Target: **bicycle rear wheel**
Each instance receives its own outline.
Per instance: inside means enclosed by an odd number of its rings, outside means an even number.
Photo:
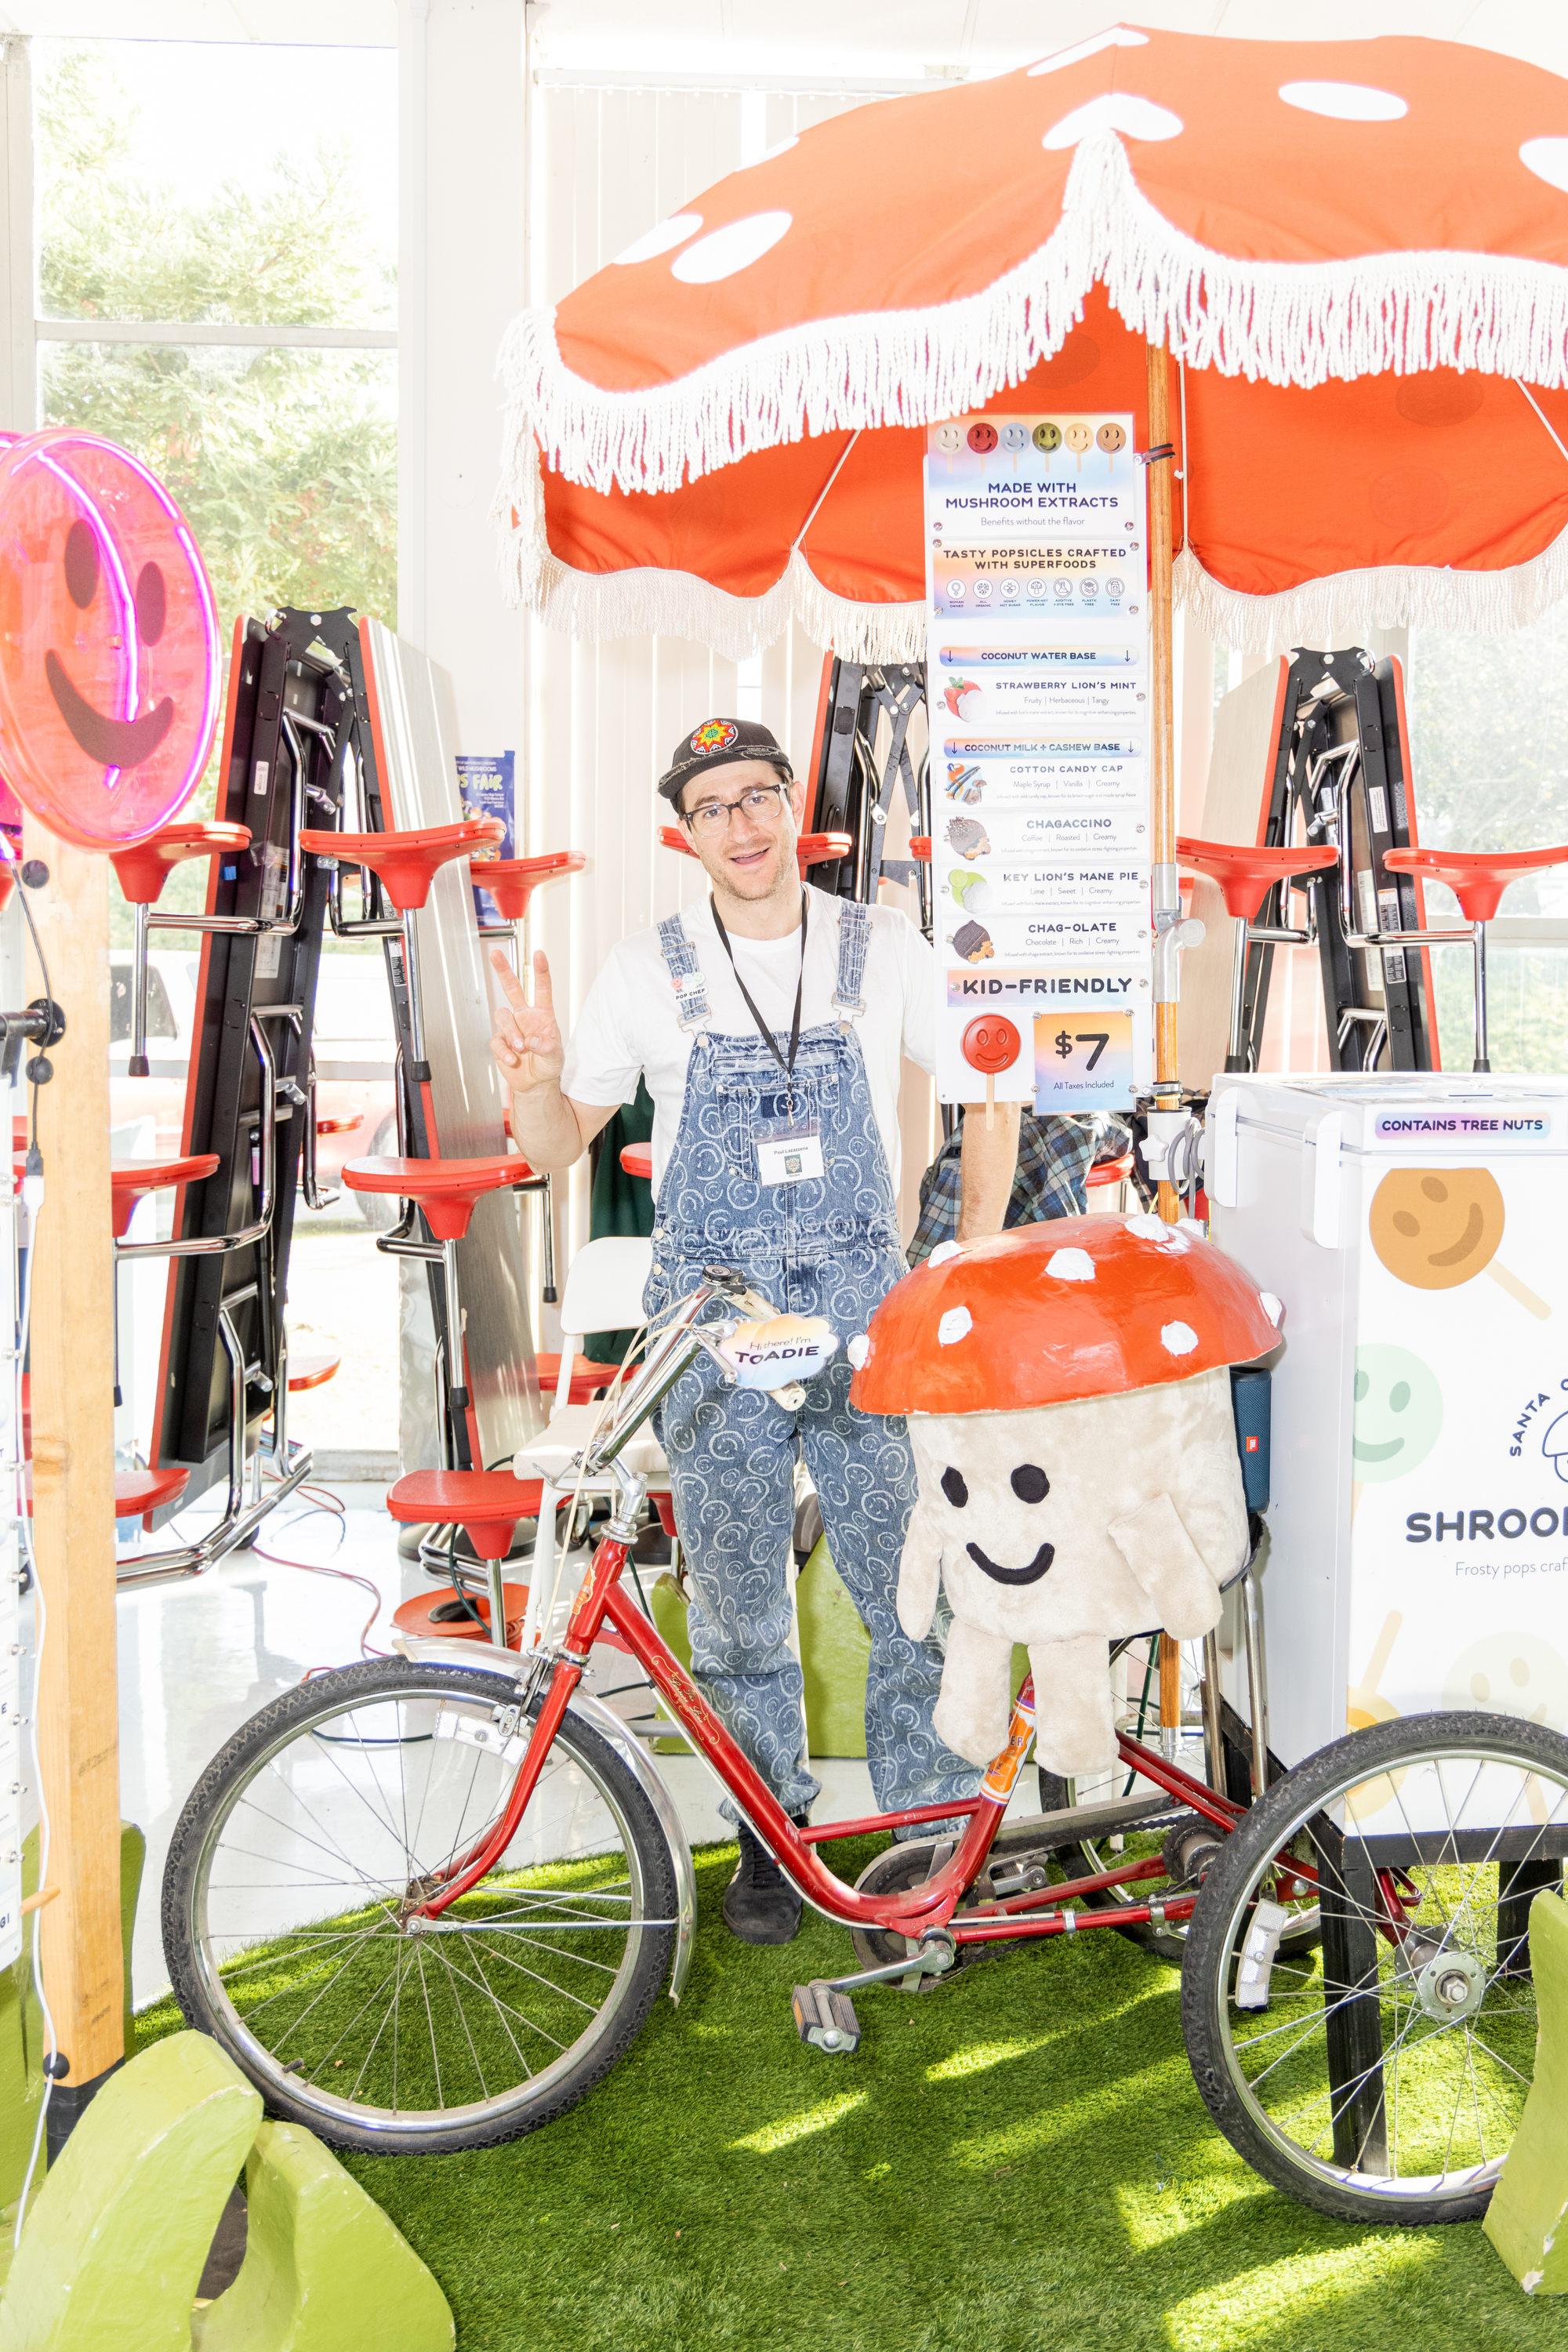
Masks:
[[[1532,1894],[1559,1881],[1568,1843],[1568,1740],[1537,1725],[1503,1717],[1456,1711],[1393,1719],[1339,1739],[1278,1780],[1225,1842],[1204,1880],[1188,1937],[1182,1982],[1183,2026],[1196,2086],[1225,2137],[1265,2179],[1309,2206],[1345,2220],[1413,2225],[1471,2219],[1485,2211],[1532,2080],[1537,2019],[1526,1929]],[[1322,1917],[1320,1952],[1268,1959],[1268,1940],[1314,1905]],[[1294,1863],[1310,1864],[1319,1885],[1297,1874]]]
[[[216,1756],[187,1801],[173,1838],[162,1894],[165,1959],[186,2022],[215,2035],[262,2094],[271,2113],[303,2124],[337,2148],[429,2153],[496,2145],[554,2118],[607,2073],[644,2024],[673,1956],[678,1895],[668,1845],[647,1797],[606,1740],[567,1710],[517,1832],[489,1874],[435,1921],[414,1916],[420,1885],[473,1848],[501,1812],[529,1733],[510,1676],[392,1661],[349,1667],[306,1682],[254,1717]]]

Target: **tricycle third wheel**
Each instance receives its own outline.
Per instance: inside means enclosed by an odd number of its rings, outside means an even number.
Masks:
[[[1537,2021],[1527,1928],[1535,1894],[1560,1886],[1568,1843],[1568,1739],[1536,1724],[1486,1713],[1443,1712],[1390,1719],[1334,1742],[1284,1776],[1242,1820],[1206,1874],[1187,1938],[1182,1985],[1184,2032],[1198,2090],[1226,2137],[1267,2180],[1315,2209],[1344,2220],[1414,2225],[1471,2219],[1484,2211],[1517,2128],[1534,2068]],[[1315,1905],[1321,1919],[1321,1944],[1304,1954],[1289,1950],[1292,1920]]]

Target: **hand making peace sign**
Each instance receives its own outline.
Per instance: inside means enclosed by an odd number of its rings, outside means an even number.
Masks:
[[[564,1045],[552,1008],[552,990],[547,956],[537,950],[532,959],[534,1003],[531,1005],[522,984],[500,949],[491,950],[491,961],[500,980],[504,995],[494,1010],[490,1050],[504,1079],[514,1093],[526,1093],[558,1081],[563,1066]]]

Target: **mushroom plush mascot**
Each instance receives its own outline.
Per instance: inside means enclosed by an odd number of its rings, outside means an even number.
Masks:
[[[953,1613],[934,1726],[950,1748],[977,1764],[988,1764],[1006,1744],[1012,1648],[1026,1643],[1033,1671],[1038,1761],[1065,1776],[1113,1764],[1117,1754],[1107,1643],[1159,1626],[1183,1640],[1205,1634],[1218,1620],[1221,1587],[1248,1558],[1247,1527],[1227,1370],[1276,1347],[1278,1308],[1193,1224],[1141,1215],[1053,1221],[968,1244],[946,1244],[892,1289],[848,1353],[858,1361],[850,1401],[864,1412],[907,1414],[920,1487],[901,1559],[897,1613],[911,1638],[928,1634],[941,1582]]]

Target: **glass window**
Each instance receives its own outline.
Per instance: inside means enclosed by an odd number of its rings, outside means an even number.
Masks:
[[[211,576],[226,650],[238,613],[263,614],[277,605],[350,605],[396,625],[395,52],[221,44],[37,40],[33,44],[38,274],[39,422],[94,430],[134,451],[167,483],[189,520]],[[178,912],[201,905],[206,869],[195,861],[174,871],[162,903]],[[114,940],[130,941],[131,916],[114,898]]]

